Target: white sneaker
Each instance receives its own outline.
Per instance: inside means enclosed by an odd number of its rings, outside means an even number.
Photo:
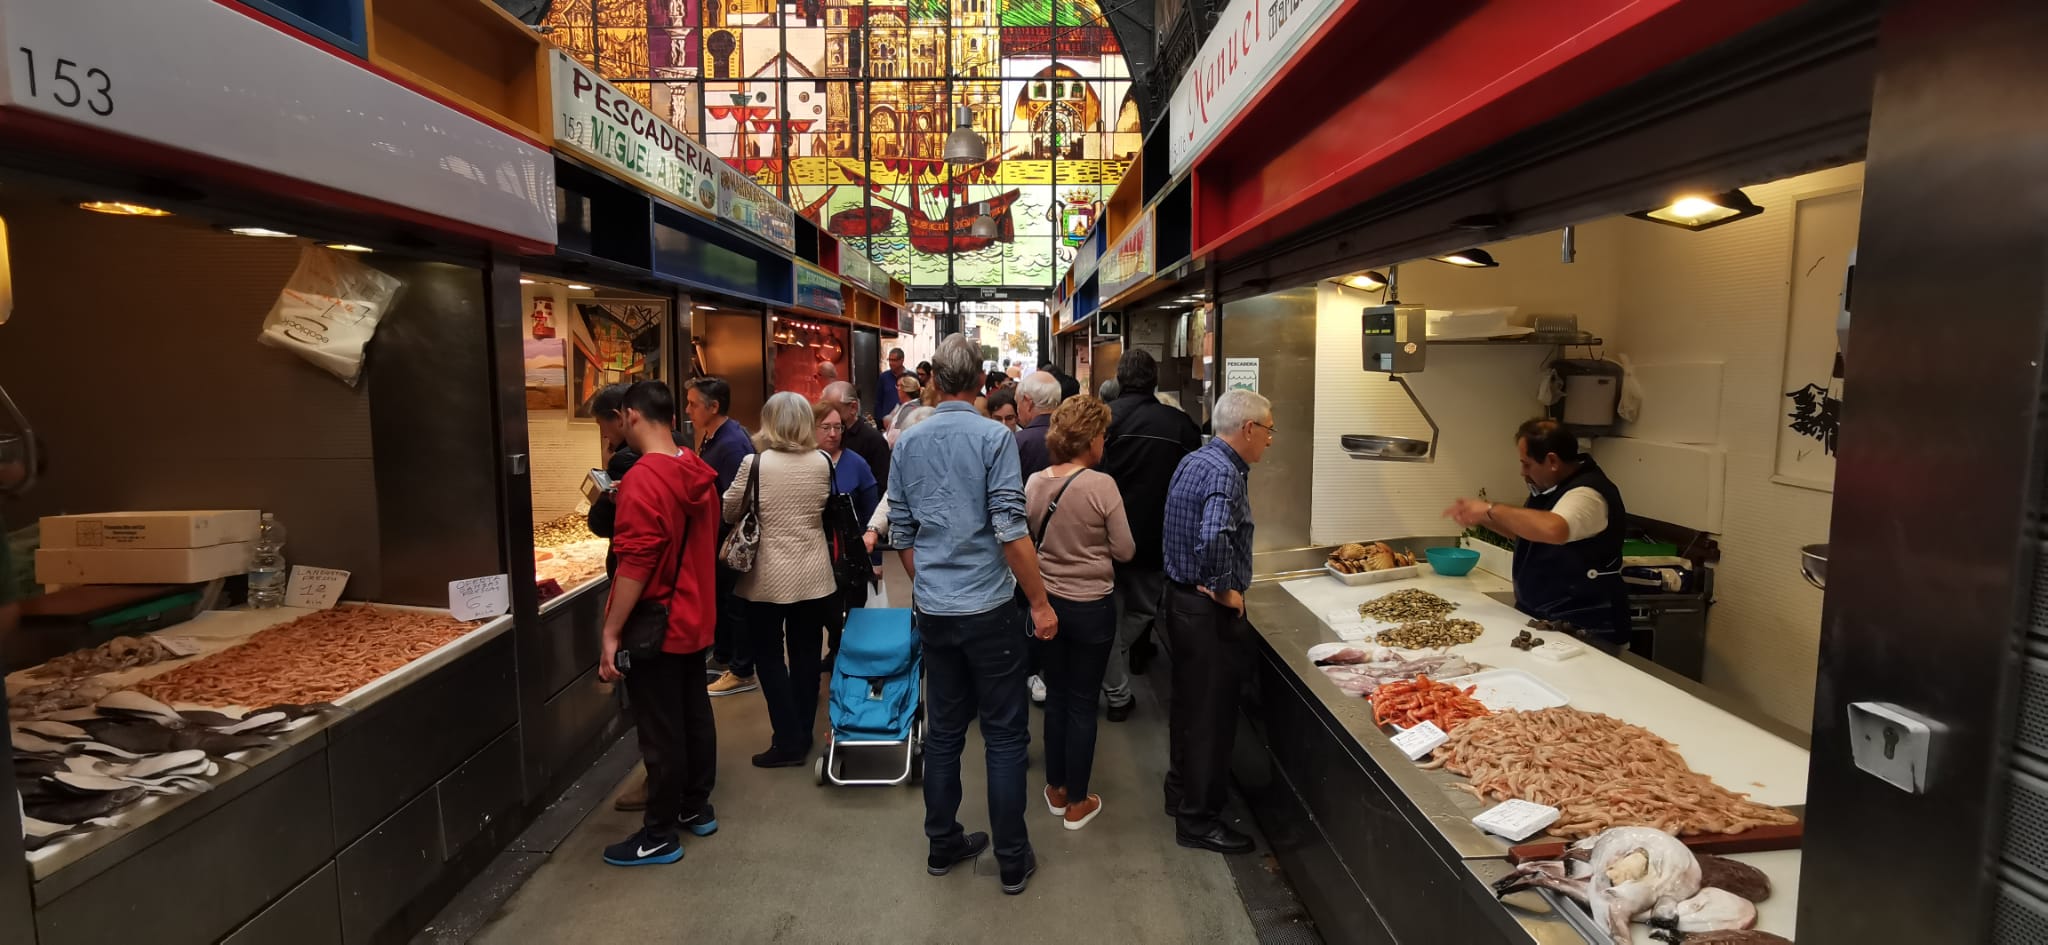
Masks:
[[[1047,688],[1041,676],[1037,675],[1031,675],[1028,680],[1031,698],[1034,703],[1042,705],[1046,702],[1048,694]]]

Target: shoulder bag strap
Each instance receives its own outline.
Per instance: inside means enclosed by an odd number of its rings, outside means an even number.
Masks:
[[[1049,503],[1046,512],[1039,522],[1037,532],[1034,536],[1034,547],[1042,547],[1045,533],[1063,495],[1087,470],[1083,469],[1068,477],[1067,480],[1055,494]]]
[[[840,494],[836,481],[836,464],[827,452],[821,449],[817,451],[819,455],[827,460],[828,466],[828,496]]]
[[[756,452],[752,457],[752,462],[748,471],[749,479],[746,498],[749,506],[749,513],[758,523],[759,517],[759,487],[763,472],[763,454]]]

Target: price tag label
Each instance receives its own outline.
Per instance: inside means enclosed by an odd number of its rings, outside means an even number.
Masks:
[[[1392,740],[1395,746],[1403,751],[1412,760],[1419,760],[1448,741],[1448,734],[1429,720],[1396,734]]]
[[[507,613],[510,605],[508,575],[500,574],[491,576],[449,582],[449,607],[455,619],[465,621],[487,620]]]
[[[1514,842],[1523,840],[1557,821],[1561,813],[1558,808],[1517,799],[1509,799],[1473,818],[1474,825]]]
[[[338,601],[352,572],[345,570],[294,565],[291,569],[284,602],[285,606],[300,607],[321,610],[332,608]]]

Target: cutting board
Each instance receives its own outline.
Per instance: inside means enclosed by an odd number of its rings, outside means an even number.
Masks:
[[[1799,849],[1803,838],[1803,822],[1786,825],[1763,825],[1735,834],[1711,834],[1678,838],[1689,848],[1698,853],[1722,855]],[[1518,863],[1539,860],[1551,860],[1561,858],[1572,841],[1560,840],[1543,840],[1512,846],[1509,851],[1509,862]]]

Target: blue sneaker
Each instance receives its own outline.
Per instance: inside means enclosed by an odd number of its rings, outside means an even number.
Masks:
[[[683,818],[680,822],[682,827],[698,837],[707,837],[717,832],[719,825],[716,819],[712,805],[707,803],[700,811],[693,815]]]
[[[684,857],[684,853],[674,833],[644,827],[622,842],[605,847],[603,858],[606,863],[617,866],[637,866],[675,863]]]

